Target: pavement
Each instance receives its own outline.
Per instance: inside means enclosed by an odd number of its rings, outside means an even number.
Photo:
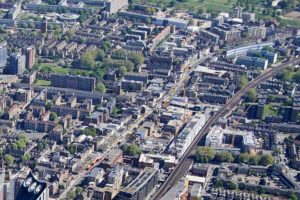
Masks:
[[[190,157],[192,151],[196,149],[201,139],[207,134],[210,129],[212,125],[216,123],[218,119],[226,115],[238,105],[242,97],[246,95],[250,89],[255,88],[261,83],[267,80],[275,75],[285,68],[295,65],[300,64],[300,59],[298,58],[276,65],[272,68],[270,68],[253,80],[246,86],[237,92],[222,108],[211,117],[202,129],[198,134],[193,142],[187,150],[180,160],[178,164],[170,175],[164,183],[152,198],[153,200],[157,200],[161,198],[171,187],[175,185],[186,172],[188,170],[187,165],[190,161],[189,157]]]

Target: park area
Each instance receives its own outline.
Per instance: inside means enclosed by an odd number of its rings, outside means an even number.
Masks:
[[[168,7],[173,7],[173,6],[179,9],[186,10],[188,10],[192,12],[196,12],[200,9],[203,10],[212,11],[229,12],[234,5],[236,4],[237,0],[176,0],[134,0],[134,3],[145,4],[150,5],[157,6],[161,8]]]

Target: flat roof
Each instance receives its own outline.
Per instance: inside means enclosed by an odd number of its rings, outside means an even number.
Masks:
[[[191,182],[200,183],[204,184],[206,180],[206,178],[204,177],[195,176],[191,175],[187,175],[186,178]]]

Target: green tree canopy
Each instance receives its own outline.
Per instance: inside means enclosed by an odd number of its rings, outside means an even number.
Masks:
[[[83,130],[83,134],[87,135],[85,136],[90,136],[95,137],[97,133],[96,129],[94,128],[86,128]]]
[[[267,166],[273,164],[274,160],[272,156],[269,154],[265,154],[261,156],[260,159],[259,164],[264,165],[262,166]]]
[[[283,81],[288,81],[288,82],[292,81],[293,77],[293,73],[291,69],[285,69],[275,77],[277,77],[277,78]]]
[[[139,155],[140,154],[140,150],[138,146],[135,144],[131,144],[129,145],[124,145],[123,149],[124,153],[125,154],[131,156]]]
[[[100,82],[100,83],[97,84],[96,90],[101,93],[105,93],[106,91],[105,85],[104,84]]]
[[[240,77],[238,84],[238,89],[244,88],[249,82],[248,77],[245,75],[244,75]]]
[[[7,153],[4,157],[4,159],[5,163],[9,166],[12,166],[14,162],[14,157],[12,155],[8,154]]]
[[[233,162],[234,160],[232,153],[227,151],[223,151],[221,152],[220,152],[216,154],[214,159],[215,161],[220,163],[223,162]]]
[[[132,55],[130,60],[136,65],[140,65],[144,63],[144,57],[142,53],[141,52],[137,52],[133,54]]]
[[[241,153],[238,157],[238,159],[237,159],[239,163],[248,163],[250,157],[248,153]]]
[[[210,162],[214,158],[216,154],[215,150],[209,147],[198,147],[196,151],[195,157],[197,162],[204,163]]]
[[[225,188],[231,190],[236,190],[237,189],[237,185],[235,183],[231,182],[226,182],[224,185]]]
[[[56,120],[58,116],[57,113],[53,112],[52,111],[49,117],[50,122],[51,121],[55,121]]]
[[[250,89],[248,93],[246,98],[248,102],[255,102],[257,98],[257,93],[255,88],[251,88],[253,89]]]
[[[71,154],[72,154],[76,153],[77,149],[76,145],[74,144],[70,144],[68,149]]]
[[[124,66],[122,66],[119,68],[120,76],[124,76],[127,71],[127,68]]]
[[[31,157],[30,154],[27,153],[25,154],[21,157],[22,162],[27,162],[30,158]]]
[[[251,155],[249,158],[249,160],[248,164],[253,165],[258,165],[258,164],[260,160],[259,156],[255,155]]]

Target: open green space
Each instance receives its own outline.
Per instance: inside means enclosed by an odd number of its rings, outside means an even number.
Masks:
[[[42,72],[49,73],[54,73],[65,74],[69,73],[69,69],[67,68],[60,67],[52,63],[40,63],[42,64],[37,64],[34,66],[35,70]]]
[[[52,63],[40,63],[42,64],[38,64],[34,67],[35,69],[36,70],[40,72],[50,73],[67,74],[81,75],[85,76],[89,76],[92,72],[91,70],[78,69],[74,69],[68,68],[60,67]]]
[[[280,18],[280,20],[279,20],[281,25],[284,26],[299,28],[300,28],[300,20],[296,20],[290,19]]]
[[[264,106],[263,117],[264,120],[266,116],[274,116],[278,115],[278,109],[273,106],[275,105],[269,104],[268,104]]]
[[[176,0],[135,0],[132,2],[136,3],[150,5],[157,6],[161,8],[169,7],[173,7],[173,6],[178,9],[187,10],[195,12],[197,12],[200,8],[205,11],[206,10],[219,11],[223,12],[227,12],[236,4],[237,0]]]
[[[38,79],[40,80],[36,80],[35,84],[41,86],[50,86],[51,85],[51,81],[44,80]]]
[[[216,14],[219,12],[230,12],[237,4],[241,5],[244,9],[244,11],[248,11],[256,13],[256,17],[261,20],[268,19],[275,19],[279,21],[281,26],[285,26],[299,28],[300,26],[300,20],[291,19],[280,17],[280,13],[278,10],[282,9],[285,13],[291,11],[295,10],[297,4],[293,3],[286,4],[288,6],[278,7],[274,7],[274,8],[270,6],[270,1],[260,0],[250,0],[252,1],[246,0],[133,0],[133,3],[156,6],[163,9],[170,8],[175,8],[183,11],[187,11],[190,13],[200,14],[203,12],[210,12]]]

